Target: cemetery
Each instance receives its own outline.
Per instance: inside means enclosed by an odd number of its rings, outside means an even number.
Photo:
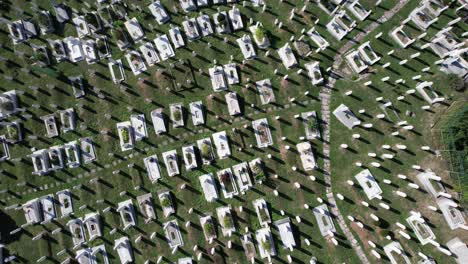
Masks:
[[[468,263],[467,185],[468,55],[468,1],[462,0],[111,0],[0,0],[0,263],[145,263],[393,263]]]

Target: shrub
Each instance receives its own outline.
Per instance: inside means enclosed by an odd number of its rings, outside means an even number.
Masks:
[[[210,147],[208,143],[205,142],[202,144],[201,153],[204,159],[209,159],[211,158],[210,151]]]
[[[161,200],[161,204],[164,208],[171,207],[171,203],[170,199],[168,195],[165,195]]]
[[[305,56],[306,54],[310,52],[310,47],[306,42],[302,41],[297,41],[295,45],[297,51],[300,56]]]
[[[214,232],[215,232],[213,225],[210,220],[208,220],[204,223],[203,228],[205,232],[208,237],[213,236],[214,236]]]
[[[41,27],[45,28],[49,27],[50,23],[50,19],[48,15],[45,13],[40,12],[38,15],[37,20],[39,24]]]
[[[233,226],[232,220],[230,214],[226,213],[223,219],[223,226],[228,229],[232,228]]]
[[[129,132],[127,128],[123,128],[121,133],[123,142],[125,143],[129,142]]]
[[[14,109],[14,105],[10,99],[6,98],[2,100],[0,100],[0,112],[5,113],[9,113],[13,111]]]
[[[176,109],[173,114],[174,120],[175,121],[177,122],[181,120],[182,116],[181,110],[180,109]]]
[[[87,13],[85,16],[85,21],[89,24],[93,26],[95,28],[97,28],[99,25],[98,19],[96,15],[92,13]]]
[[[17,129],[16,125],[11,125],[7,127],[7,130],[9,135],[11,139],[17,140],[18,138],[18,127]]]
[[[48,61],[46,54],[45,56],[45,52],[37,51],[39,52],[36,52],[35,56],[34,56],[36,60],[36,61],[44,63],[47,63],[47,59]]]
[[[269,239],[265,239],[265,240],[261,242],[262,247],[268,252],[271,251],[271,243]]]
[[[266,37],[267,33],[262,27],[258,26],[257,27],[254,33],[255,34],[255,38],[259,41],[261,41]]]
[[[224,14],[220,13],[219,14],[217,17],[217,20],[218,24],[225,24],[226,20],[226,16]]]

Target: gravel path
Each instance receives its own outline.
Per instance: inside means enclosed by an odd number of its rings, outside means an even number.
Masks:
[[[323,145],[324,165],[327,197],[328,201],[331,206],[332,213],[337,217],[337,221],[341,229],[357,254],[362,263],[368,264],[370,263],[362,248],[349,229],[337,206],[333,195],[331,182],[330,159],[330,106],[331,92],[337,80],[335,74],[331,74],[326,83],[327,83],[322,89],[320,94],[322,118],[323,122],[323,135],[324,143]],[[401,0],[398,4],[391,9],[385,12],[383,16],[376,21],[367,26],[363,31],[350,40],[343,46],[338,51],[334,58],[334,63],[332,67],[332,72],[340,66],[343,60],[343,54],[349,50],[353,46],[361,41],[365,36],[370,34],[374,30],[381,24],[387,21],[397,13],[407,4],[409,0]]]

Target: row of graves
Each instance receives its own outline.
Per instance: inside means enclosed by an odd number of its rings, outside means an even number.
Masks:
[[[109,58],[108,64],[112,80],[116,83],[124,81],[126,77],[123,63],[121,59],[112,59],[107,36],[98,34],[110,26],[112,34],[117,41],[117,46],[122,50],[127,52],[124,57],[134,75],[138,75],[146,71],[148,67],[175,56],[175,49],[181,48],[186,45],[185,40],[193,41],[216,32],[222,34],[243,29],[244,26],[240,12],[234,5],[231,10],[215,13],[212,18],[214,26],[209,16],[203,14],[196,18],[188,19],[182,23],[183,30],[172,24],[168,34],[159,35],[152,41],[147,41],[143,30],[137,18],[128,19],[124,23],[124,28],[115,28],[97,12],[93,11],[83,15],[71,14],[66,6],[58,5],[55,10],[57,19],[61,24],[71,20],[76,27],[77,37],[67,37],[62,40],[49,41],[52,52],[58,63],[66,59],[72,62],[84,60],[91,64],[102,58]],[[246,61],[257,57],[253,41],[261,49],[267,49],[270,45],[267,33],[260,22],[249,27],[252,37],[246,34],[236,40]],[[224,90],[229,85],[238,83],[238,77],[234,64],[229,64],[223,68],[218,65],[209,70],[213,85],[215,91]],[[314,27],[307,32],[303,31],[303,35],[296,41],[291,40],[294,47],[301,53],[308,56],[312,53],[307,43],[301,40],[307,35],[318,47],[316,52],[326,49],[329,44]],[[289,42],[276,51],[287,69],[298,66],[298,61]],[[169,13],[159,1],[155,1],[147,7],[158,23],[162,24],[170,21]],[[311,61],[304,66],[314,85],[322,84],[323,80],[318,61]],[[14,43],[26,42],[28,38],[22,37],[25,29],[23,20],[9,24],[10,32]],[[44,46],[34,48],[38,58],[42,58],[44,64],[50,64],[51,60],[48,49]],[[359,1],[344,6],[361,20],[368,16],[362,17],[355,15],[365,11]],[[120,8],[116,8],[121,4],[117,2],[105,8],[113,11],[117,19],[125,19],[126,13]],[[73,89],[80,88],[74,93],[77,97],[85,95],[79,76],[77,78],[70,79]],[[196,4],[188,4],[182,1],[181,5],[186,12],[196,11]],[[335,28],[336,21],[341,21],[335,15],[327,28]],[[45,10],[43,14],[49,21],[53,19],[49,12]],[[291,12],[290,20],[296,15],[294,8]],[[282,28],[282,22],[275,21],[278,27]],[[134,45],[139,45],[137,50],[131,49]],[[345,10],[341,10],[340,15],[346,14]],[[54,26],[51,21],[48,28]],[[350,17],[346,15],[348,19],[353,21]],[[181,33],[185,32],[185,38]],[[270,56],[268,50],[266,56]],[[287,74],[283,77],[287,80]],[[299,68],[298,73],[303,71]],[[249,20],[253,24],[253,19]]]
[[[198,177],[206,201],[211,203],[221,198],[217,186],[221,186],[221,192],[225,199],[233,198],[240,194],[244,194],[256,183],[260,183],[265,180],[265,174],[263,162],[260,157],[248,162],[243,162],[217,171],[216,176],[211,173],[205,174]],[[249,232],[242,235],[241,240],[246,255],[249,260],[255,261],[256,252],[254,240],[254,235],[258,245],[258,252],[261,258],[266,258],[270,261],[277,253],[270,228],[272,222],[267,201],[262,198],[252,201],[261,228],[255,231],[255,235]],[[215,157],[211,138],[204,138],[197,141],[197,145],[193,144],[182,147],[183,164],[186,170],[193,170],[199,168],[199,166],[213,164]],[[221,227],[223,236],[229,237],[237,231],[231,205],[216,208],[217,221]],[[296,245],[296,240],[292,230],[290,219],[286,217],[273,223],[279,232],[283,247],[292,250]],[[256,136],[258,147],[264,148],[273,144],[268,124],[266,119],[252,121],[252,123]],[[176,220],[172,220],[164,224],[166,238],[171,249],[176,250],[184,245]],[[215,217],[209,212],[199,218],[205,238],[211,244],[217,238]],[[220,159],[228,158],[230,154],[228,138],[225,131],[220,131],[212,135],[217,154]],[[162,153],[168,176],[172,177],[180,174],[177,151],[172,150]],[[297,147],[301,154],[304,170],[315,170],[315,161],[310,143],[302,142]],[[148,176],[153,183],[161,178],[160,168],[157,156],[153,155],[143,159],[147,170]],[[323,234],[328,235],[334,231],[333,223],[327,213],[326,204],[324,209],[317,208],[316,219],[324,229]],[[161,191],[158,195],[166,217],[175,212],[173,204],[174,202],[169,191]],[[186,188],[183,184],[180,188]],[[219,184],[215,183],[217,178]],[[228,246],[232,245],[230,240]],[[200,259],[201,254],[196,257]]]
[[[411,13],[408,18],[402,21],[401,25],[395,28],[389,33],[391,37],[400,47],[405,49],[409,47],[418,40],[424,38],[427,34],[426,29],[437,21],[439,16],[449,7],[443,5],[440,1],[434,0],[435,1],[427,0],[420,3]],[[464,78],[468,72],[468,64],[462,55],[466,50],[463,42],[457,42],[451,30],[453,25],[461,21],[460,16],[449,22],[446,27],[437,32],[430,42],[426,43],[421,46],[422,51],[429,48],[441,58],[434,63],[440,66],[441,70],[447,73],[452,73]],[[355,73],[359,74],[365,71],[371,66],[380,61],[381,58],[372,48],[370,41],[361,44],[357,49],[352,49],[345,54],[346,61]],[[422,33],[415,38],[411,38],[405,31],[405,27],[411,27],[410,22],[415,25]],[[409,59],[414,59],[420,56],[422,52],[416,52],[407,59],[401,60],[398,64],[403,65],[407,63]],[[417,89],[426,100],[432,103],[427,94],[423,92],[423,88]],[[386,62],[383,66],[385,68],[391,67],[391,63]],[[382,34],[381,32],[374,37],[378,40]],[[388,81],[389,78],[383,76],[382,81]],[[392,50],[386,55],[391,55],[396,51]],[[427,67],[424,72],[429,71]],[[420,86],[427,86],[425,83]],[[371,85],[371,83],[366,83],[366,85]],[[463,6],[459,8],[467,8]]]
[[[4,121],[5,119],[18,113],[22,110],[19,106],[17,95],[17,93],[14,89],[0,94],[0,121],[1,119],[3,124],[7,129],[7,135],[0,135],[0,140],[2,147],[0,151],[0,161],[9,160],[11,156],[10,157],[10,153],[9,144],[12,144],[23,141],[23,134],[21,128],[21,124],[19,121],[7,122]]]
[[[441,59],[434,63],[439,66],[441,71],[448,73],[455,74],[463,78],[467,77],[468,69],[468,64],[463,55],[466,51],[466,47],[464,47],[464,42],[458,42],[452,32],[454,25],[462,20],[460,16],[449,22],[444,28],[440,29],[430,41],[419,47],[424,50],[430,48]],[[416,41],[424,38],[427,34],[425,31],[433,24],[438,21],[439,17],[448,7],[443,5],[440,1],[424,1],[416,8],[415,8],[408,18],[404,20],[400,26],[393,29],[390,35],[399,46],[405,49],[412,46]],[[407,31],[410,26],[410,22],[423,32],[415,38],[411,38]],[[467,8],[466,3],[462,3],[462,6],[458,7],[456,11]],[[428,100],[428,95],[419,91],[423,89],[417,89],[426,100]],[[416,53],[411,56],[411,59],[418,57],[421,53]],[[399,64],[405,64],[408,60],[402,60]],[[467,37],[466,31],[461,37]]]
[[[418,164],[411,167],[419,172],[416,177],[420,184],[410,181],[407,186],[414,191],[422,189],[435,201],[437,206],[428,205],[427,208],[434,212],[440,212],[451,230],[458,230],[463,233],[467,228],[464,211],[446,188],[442,178],[438,176],[430,169],[424,170]],[[412,240],[410,231],[414,232],[417,240],[421,245],[431,245],[441,252],[448,256],[452,256],[457,263],[465,263],[468,255],[468,249],[465,242],[460,237],[455,237],[443,245],[436,241],[436,236],[432,230],[433,226],[421,212],[414,208],[405,220],[408,225],[396,222],[397,232],[403,239]],[[464,79],[467,75],[468,65],[462,56],[466,52],[465,43],[456,41],[451,31],[453,25],[459,22],[462,18],[455,18],[449,22],[447,26],[439,30],[432,39],[421,46],[422,51],[430,47],[435,54],[441,58],[434,63],[444,72],[456,74]],[[391,31],[390,35],[401,48],[405,49],[426,36],[425,31],[415,39],[409,38],[405,31],[405,27],[409,27],[408,23],[412,21],[422,32],[428,29],[448,7],[443,5],[441,1],[433,0],[421,1],[421,2],[399,26]],[[385,179],[379,184],[370,169],[359,161],[354,164],[364,169],[354,176],[353,180],[347,180],[348,185],[353,186],[357,183],[369,201],[376,199],[379,207],[385,210],[392,210],[391,206],[385,201],[380,184],[393,185],[392,179]],[[382,58],[372,49],[370,40],[345,54],[346,62],[354,72],[358,74],[364,72]],[[374,125],[369,122],[363,122],[346,104],[340,104],[332,113],[340,123],[352,131],[357,128],[372,129]],[[433,87],[433,82],[421,81],[414,88],[406,91],[407,95],[418,93],[428,105],[422,106],[422,110],[427,110],[445,100]],[[395,238],[387,235],[386,239],[390,242],[382,248],[389,261],[394,264],[401,263],[412,263],[409,254]],[[376,153],[370,152],[367,155],[378,159],[370,163],[372,170],[376,170],[382,166],[381,161],[394,159],[398,151],[405,151],[407,146],[400,143],[393,147],[389,145],[382,145],[383,149],[394,153],[383,154],[379,160]],[[378,120],[386,119],[388,115],[387,110],[396,114],[396,110],[391,101],[386,101],[382,96],[376,99],[384,113],[374,116]],[[397,128],[412,132],[415,127],[404,120],[398,119]],[[377,250],[379,246],[370,240],[366,241],[372,248],[370,253],[378,259],[383,258]],[[419,263],[436,263],[431,257],[418,251]],[[361,228],[366,228],[366,223],[349,214],[347,219]],[[410,59],[414,59],[420,56],[422,52],[415,52],[409,59],[401,60],[400,65],[404,65]],[[407,198],[409,194],[401,190],[395,190],[397,197]],[[351,138],[358,141],[361,137],[360,133],[354,133]],[[371,212],[370,217],[375,221],[379,221],[379,217]],[[365,207],[371,207],[368,201],[361,201],[361,205]],[[421,150],[432,151],[430,146],[421,146]],[[398,179],[407,180],[407,175],[399,174]],[[338,192],[337,196],[341,201],[347,198]],[[348,144],[342,143],[340,149],[349,149]],[[366,109],[359,109],[359,115],[365,115]],[[390,135],[398,137],[401,132],[395,131]],[[398,79],[395,84],[404,83],[404,79]],[[383,69],[390,66],[390,62],[383,64]],[[422,76],[417,75],[412,79],[418,81]],[[383,82],[387,82],[390,77],[381,78]],[[467,4],[463,3],[460,8],[468,8]],[[399,96],[398,100],[404,100],[406,96]],[[378,33],[375,38],[380,38],[383,33]],[[369,86],[373,83],[369,81],[363,85]],[[351,95],[353,91],[348,91],[345,95]],[[394,54],[395,50],[391,50],[388,55]],[[423,69],[423,73],[429,71],[429,68]]]
[[[101,8],[99,12],[93,11],[81,15],[72,11],[64,4],[55,5],[54,9],[57,22],[61,24],[71,22],[76,28],[77,37],[67,37],[63,39],[49,40],[50,52],[47,46],[33,46],[35,56],[42,65],[48,65],[52,63],[52,54],[58,63],[65,60],[76,62],[85,60],[89,64],[95,63],[101,59],[109,58],[108,66],[113,80],[116,84],[125,80],[125,73],[121,59],[113,60],[109,45],[109,41],[103,33],[107,28],[111,28],[111,34],[117,41],[119,49],[127,52],[124,56],[133,74],[138,75],[146,71],[148,67],[175,56],[175,49],[183,48],[186,44],[185,39],[192,41],[217,33],[222,34],[242,29],[244,27],[239,9],[233,6],[232,10],[215,13],[213,17],[203,14],[196,18],[188,18],[182,23],[183,31],[180,27],[172,25],[167,34],[158,35],[154,40],[148,41],[141,25],[136,17],[128,18],[125,10],[127,5],[122,2],[117,1]],[[19,20],[7,24],[14,44],[19,44],[39,35],[33,21]],[[159,24],[167,23],[171,20],[168,10],[158,1],[154,1],[147,8]],[[54,19],[49,11],[40,11],[38,24],[42,35],[54,32]],[[187,12],[195,11],[197,7],[193,1],[180,1],[181,7]],[[123,28],[115,27],[113,23],[120,20],[125,20]],[[111,13],[111,19],[105,20],[102,13]],[[207,6],[208,2],[200,3],[199,7]],[[138,44],[137,50],[132,48]]]
[[[79,166],[81,162],[90,163],[96,159],[96,155],[92,140],[91,138],[82,138],[77,141],[72,141],[65,144],[44,149],[39,150],[33,149],[33,153],[30,156],[32,160],[35,174],[42,175],[54,170],[61,169],[65,167],[74,168]],[[76,130],[76,111],[72,108],[61,110],[56,113],[42,116],[47,137],[51,138],[59,136],[60,133],[67,133]],[[21,121],[13,121],[11,122],[3,121],[2,125],[6,127],[7,134],[0,137],[3,148],[1,155],[0,160],[6,160],[10,159],[9,144],[16,144],[22,142],[24,139],[23,127]],[[0,94],[1,112],[1,119],[4,120],[11,116],[22,112],[25,110],[19,107],[16,90],[13,90]],[[57,123],[57,116],[59,121]]]
[[[108,264],[108,254],[104,245],[87,246],[91,241],[103,236],[101,214],[114,210],[120,215],[122,226],[124,231],[137,226],[136,213],[136,207],[132,198],[119,202],[115,208],[107,207],[100,212],[87,213],[82,217],[75,216],[87,206],[84,205],[76,211],[73,205],[73,190],[66,189],[56,193],[55,197],[51,194],[36,198],[16,207],[17,211],[23,209],[26,223],[11,233],[14,234],[34,224],[46,224],[57,219],[67,217],[71,219],[66,224],[71,235],[75,252],[75,260],[81,263],[87,263],[102,259]],[[219,170],[215,175],[220,185],[216,184],[214,175],[210,173],[199,176],[200,183],[206,202],[212,202],[221,198],[217,186],[221,186],[221,191],[226,199],[232,198],[240,194],[244,194],[256,183],[261,183],[265,178],[264,164],[260,157],[248,162],[243,162],[228,168]],[[258,217],[261,228],[253,234],[248,232],[242,236],[241,242],[248,258],[254,261],[256,254],[254,236],[258,245],[258,253],[260,257],[270,259],[277,254],[270,227],[272,223],[278,229],[283,247],[293,250],[297,243],[289,217],[272,222],[267,200],[261,198],[251,202]],[[183,160],[186,170],[194,170],[200,166],[212,164],[215,159],[214,148],[219,159],[225,159],[231,155],[228,137],[225,131],[212,134],[213,142],[210,137],[198,140],[196,144],[182,146]],[[223,236],[230,237],[232,233],[237,232],[231,205],[216,208],[217,222],[220,224]],[[179,248],[183,247],[184,243],[177,219],[167,221],[162,224],[168,245],[175,252]],[[335,231],[332,219],[326,205],[322,204],[313,210],[323,236],[332,236]],[[260,119],[252,122],[252,126],[255,132],[258,147],[263,148],[270,146],[273,142],[267,119]],[[153,198],[151,192],[136,197],[136,203],[147,224],[156,219]],[[118,253],[121,263],[129,263],[134,261],[134,255],[130,240],[126,235],[115,240],[113,249]],[[176,201],[169,190],[160,190],[157,194],[165,219],[176,213]],[[297,148],[300,153],[304,170],[308,171],[317,168],[311,144],[305,141],[298,144]],[[172,177],[180,174],[177,150],[171,150],[162,154],[168,176]],[[156,154],[143,159],[150,181],[156,183],[161,177],[160,166]],[[214,216],[208,213],[200,217],[200,221],[206,240],[212,243],[216,237]],[[305,123],[305,131],[307,135],[315,138],[319,136],[313,126],[308,124],[308,119],[316,118],[315,112],[304,112],[302,116]],[[182,258],[178,263],[192,263],[192,258]],[[31,239],[38,240],[45,236],[43,231]],[[62,232],[61,228],[52,231],[52,234]],[[136,244],[142,239],[140,235],[135,241]],[[152,232],[150,239],[154,238],[157,234]],[[118,232],[115,228],[110,233]],[[64,249],[59,255],[66,253]],[[191,224],[187,221],[186,228]],[[199,260],[202,255],[197,256]]]

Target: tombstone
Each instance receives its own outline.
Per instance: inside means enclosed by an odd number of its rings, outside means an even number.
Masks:
[[[397,177],[404,180],[408,178],[407,177],[406,175],[398,174]]]
[[[60,227],[55,229],[50,233],[53,235],[60,233],[62,230]]]
[[[454,19],[450,21],[449,21],[447,25],[450,26],[451,26],[459,22],[460,20],[461,22],[461,17],[457,17],[459,18]]]
[[[428,151],[432,150],[431,149],[429,146],[421,146],[421,150]]]
[[[139,235],[135,240],[134,242],[137,244],[142,240],[142,235]]]
[[[390,206],[385,203],[381,202],[380,201],[379,206],[387,210],[391,209],[390,208]]]
[[[17,228],[11,231],[10,234],[11,235],[13,235],[19,232],[24,228],[21,227],[19,228]]]
[[[406,145],[401,144],[397,144],[396,147],[401,150],[403,150],[407,149]]]
[[[32,238],[32,241],[36,241],[37,240],[42,239],[43,235],[44,235],[44,231],[42,232],[41,232]]]
[[[178,246],[177,246],[173,248],[171,252],[172,256],[173,255],[177,252],[178,248]]]
[[[374,255],[377,259],[381,259],[381,256],[376,250],[372,249],[371,251],[372,255]]]
[[[411,237],[405,232],[401,230],[399,232],[400,236],[401,235],[408,240],[411,240]]]
[[[394,223],[400,228],[404,230],[406,230],[406,226],[405,226],[399,222]]]
[[[60,256],[66,253],[67,251],[67,249],[63,249],[59,251],[56,253],[56,256]]]
[[[331,238],[332,243],[336,246],[338,245],[338,240],[337,242],[336,238],[332,237],[334,238]]]
[[[336,195],[339,200],[344,200],[344,196],[340,193],[339,193],[337,194]]]
[[[362,229],[364,228],[364,226],[362,222],[358,221],[356,221],[356,225]]]

